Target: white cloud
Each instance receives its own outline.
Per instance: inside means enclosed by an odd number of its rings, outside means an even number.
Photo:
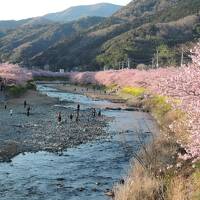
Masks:
[[[21,19],[38,16],[53,12],[61,11],[69,7],[79,5],[84,5],[91,4],[100,3],[103,1],[101,0],[0,0],[0,20],[17,19]],[[117,4],[124,5],[131,1],[132,0],[107,0],[106,2]]]

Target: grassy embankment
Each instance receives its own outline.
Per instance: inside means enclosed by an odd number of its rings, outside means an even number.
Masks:
[[[160,130],[160,134],[153,137],[152,143],[142,147],[142,150],[135,157],[133,166],[125,180],[124,184],[117,185],[114,189],[115,197],[116,200],[155,200],[159,199],[174,200],[200,200],[200,162],[194,164],[190,161],[183,161],[178,158],[178,153],[184,154],[185,150],[177,143],[178,140],[186,143],[190,141],[183,121],[187,120],[187,115],[180,110],[174,108],[170,102],[174,104],[180,101],[171,99],[167,97],[150,94],[146,89],[142,88],[124,87],[118,93],[119,96],[126,99],[128,104],[134,106],[141,106],[151,113],[158,123]],[[109,87],[109,90],[116,90],[114,85]],[[172,124],[175,125],[173,131],[169,128]]]

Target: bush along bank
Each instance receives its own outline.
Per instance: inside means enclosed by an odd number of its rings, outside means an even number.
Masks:
[[[160,133],[153,136],[153,140],[150,144],[143,146],[141,151],[134,155],[133,164],[123,184],[119,184],[114,187],[114,195],[115,200],[155,200],[159,199],[164,200],[200,200],[200,162],[193,163],[191,159],[187,160],[180,159],[180,155],[184,156],[186,153],[185,149],[179,144],[179,141],[187,143],[190,140],[185,126],[185,122],[187,119],[187,115],[181,110],[175,109],[173,105],[179,103],[178,100],[171,99],[165,96],[154,95],[150,93],[144,88],[123,87],[118,94],[123,98],[126,98],[127,102],[131,105],[131,101],[135,105],[143,106],[143,110],[149,111],[157,121],[160,129]],[[171,129],[172,123],[175,128]]]
[[[6,89],[6,94],[10,97],[18,97],[24,94],[29,90],[36,90],[36,86],[34,82],[35,81],[30,80],[32,81],[27,81],[26,84],[20,85],[22,84],[15,84],[7,85],[5,91]]]

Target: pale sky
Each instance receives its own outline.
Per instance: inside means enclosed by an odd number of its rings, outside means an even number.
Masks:
[[[7,20],[14,19],[16,20],[23,19],[31,17],[41,16],[45,14],[64,10],[72,6],[81,5],[86,5],[105,2],[121,5],[125,5],[129,3],[131,0],[0,0],[0,20]]]

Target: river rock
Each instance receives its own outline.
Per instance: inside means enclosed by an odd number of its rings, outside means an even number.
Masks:
[[[123,110],[128,111],[140,111],[140,109],[135,107],[126,107],[128,108],[124,108]]]
[[[114,108],[116,107],[107,107],[104,109],[109,110],[122,110],[122,108],[118,107]]]

